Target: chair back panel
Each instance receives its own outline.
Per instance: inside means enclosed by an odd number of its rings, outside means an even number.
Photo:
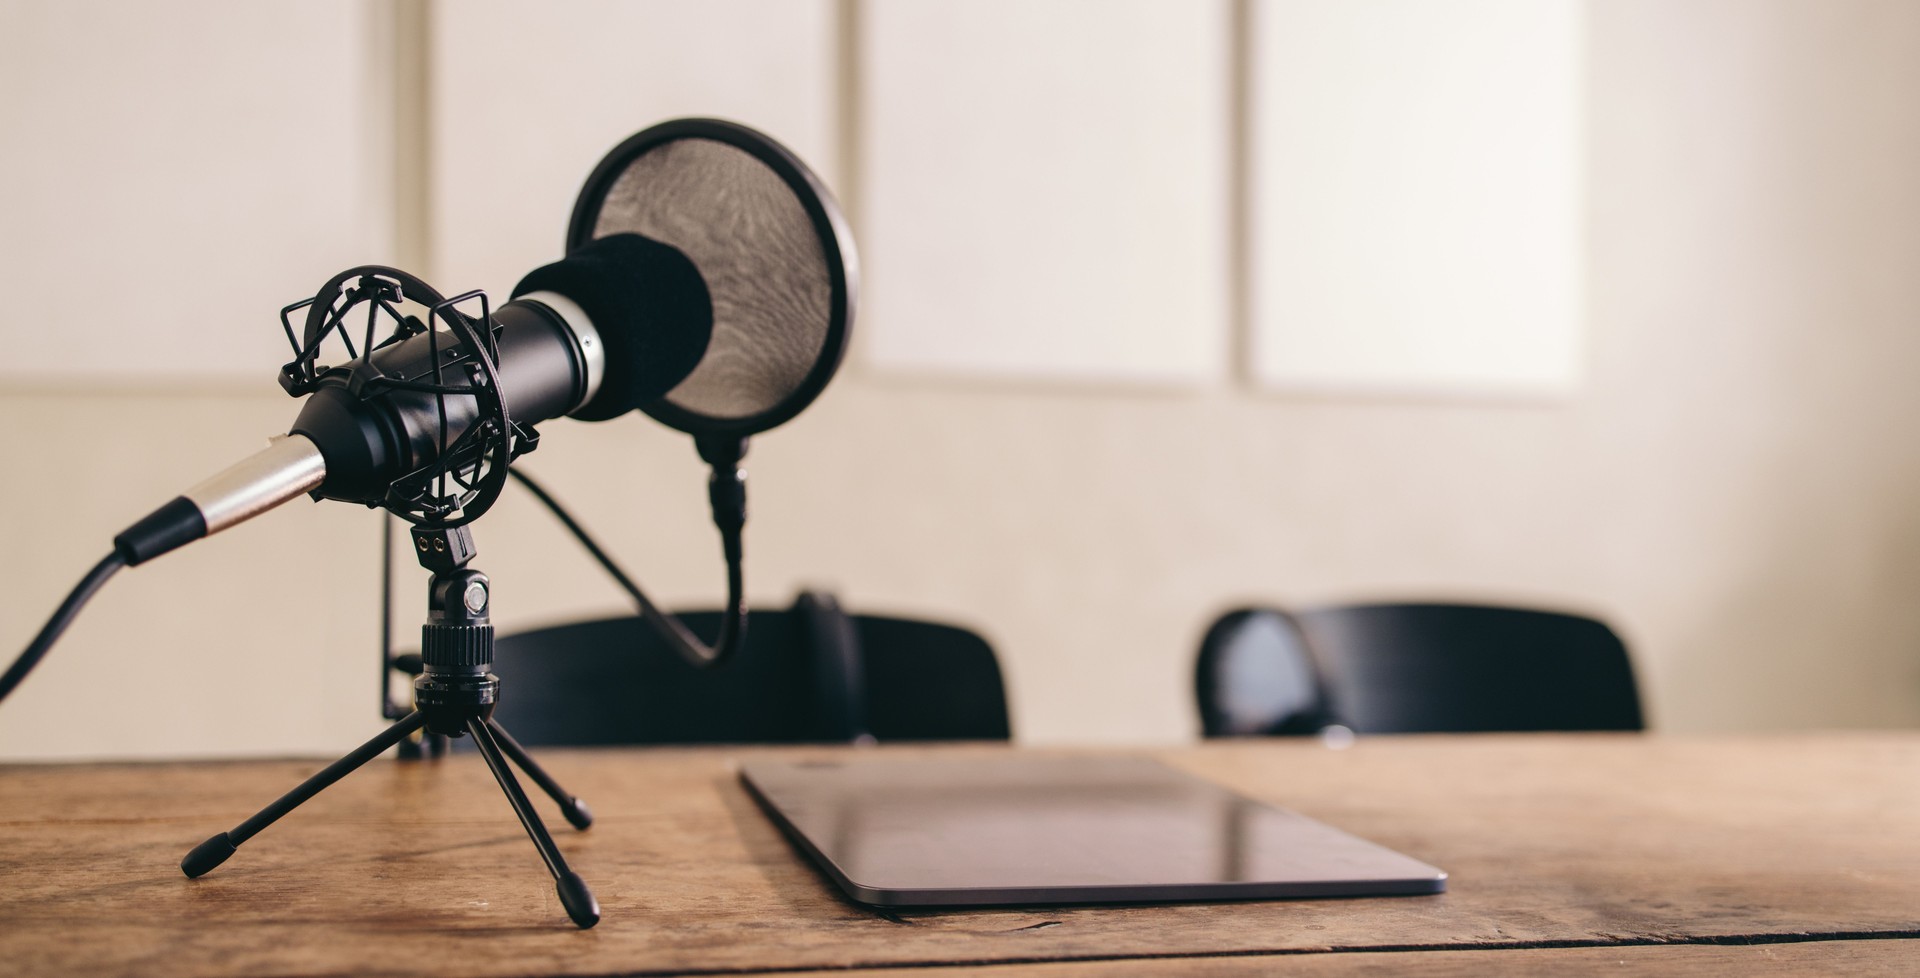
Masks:
[[[1002,674],[992,647],[978,634],[956,627],[915,620],[859,615],[854,616],[863,652],[867,688],[866,703],[869,730],[877,740],[1004,740],[1012,736]]]
[[[1341,723],[1363,733],[1590,730],[1641,730],[1644,724],[1627,649],[1611,628],[1591,618],[1537,610],[1456,604],[1377,604],[1321,608],[1297,614],[1327,689],[1330,709]]]
[[[503,636],[497,640],[495,670],[503,682],[496,718],[527,745],[574,745],[843,742],[863,724],[846,713],[848,702],[861,706],[866,730],[879,740],[1006,739],[1010,731],[998,662],[985,640],[963,629],[919,621],[851,615],[859,648],[834,647],[818,654],[814,642],[848,630],[822,627],[819,615],[773,610],[749,612],[747,640],[731,659],[711,668],[697,668],[680,659],[636,616],[580,622]],[[719,612],[689,612],[678,617],[704,640],[711,641],[719,628]],[[851,663],[859,675],[846,675]]]

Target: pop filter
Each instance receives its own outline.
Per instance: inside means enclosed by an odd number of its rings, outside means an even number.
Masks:
[[[635,234],[672,246],[693,262],[710,292],[713,315],[711,339],[703,358],[687,377],[663,397],[640,405],[647,414],[708,444],[743,438],[785,423],[812,402],[829,382],[844,356],[854,310],[858,266],[850,231],[829,191],[801,161],[774,140],[743,125],[712,119],[678,119],[648,128],[620,144],[592,171],[576,203],[568,233],[569,256],[610,235]]]

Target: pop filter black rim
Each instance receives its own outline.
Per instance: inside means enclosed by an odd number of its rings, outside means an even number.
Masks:
[[[803,411],[824,390],[844,359],[854,314],[858,278],[857,259],[849,226],[829,190],[805,164],[775,140],[749,127],[720,119],[692,118],[669,121],[644,130],[621,143],[602,160],[587,179],[575,204],[566,241],[569,254],[595,240],[594,232],[610,190],[637,158],[669,141],[703,138],[739,149],[767,167],[783,181],[806,213],[820,246],[830,284],[829,317],[821,349],[811,369],[789,395],[770,408],[742,417],[723,417],[691,410],[672,403],[670,394],[640,407],[660,423],[698,437],[746,437],[776,427]]]

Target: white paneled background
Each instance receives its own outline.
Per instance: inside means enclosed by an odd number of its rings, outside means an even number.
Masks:
[[[386,5],[362,0],[296,0],[267,4],[230,0],[183,0],[161,4],[77,0],[0,3],[0,133],[0,289],[9,307],[0,321],[0,379],[108,379],[159,387],[181,377],[269,383],[291,352],[278,327],[277,309],[315,291],[333,269],[393,258],[391,15]]]
[[[350,264],[392,261],[449,290],[503,290],[558,253],[578,184],[616,141],[671,115],[727,116],[771,132],[812,163],[847,203],[867,273],[852,357],[817,405],[753,443],[747,580],[753,604],[780,608],[803,586],[831,587],[852,610],[958,621],[993,640],[1007,675],[1016,735],[1027,742],[1166,743],[1193,735],[1191,657],[1210,617],[1237,604],[1398,598],[1518,601],[1605,614],[1632,645],[1655,727],[1684,730],[1920,724],[1919,439],[1920,290],[1920,5],[1901,0],[633,0],[173,0],[0,0],[0,659],[15,655],[121,526],[285,428],[294,407],[275,385],[278,309]],[[377,513],[298,503],[115,579],[0,713],[0,758],[337,753],[373,733]],[[721,600],[720,561],[688,439],[637,416],[595,425],[554,423],[529,463],[670,607],[711,607]],[[477,531],[505,630],[626,612],[621,595],[526,497],[510,492]],[[417,570],[399,569],[395,632],[405,642],[420,602]]]
[[[50,379],[177,374],[250,378],[282,357],[269,314],[345,264],[396,260],[397,240],[419,240],[418,269],[446,289],[507,291],[524,271],[557,257],[573,195],[598,156],[645,122],[689,114],[743,119],[793,147],[857,207],[866,270],[864,363],[908,375],[1201,384],[1225,381],[1234,344],[1233,212],[1249,214],[1251,361],[1240,371],[1281,387],[1565,389],[1577,378],[1580,311],[1579,2],[1486,0],[1444,7],[1402,0],[1256,0],[1246,65],[1233,62],[1232,6],[1224,0],[1079,0],[837,4],[827,0],[469,2],[430,5],[417,38],[394,27],[407,8],[389,1],[265,4],[208,0],[159,7],[106,0],[15,2],[0,8],[20,56],[4,61],[4,124],[11,133],[1,193],[9,223],[0,262],[15,309],[0,325],[0,376]],[[138,326],[108,330],[61,328],[84,295],[90,316]],[[1245,127],[1249,194],[1234,198],[1235,126]],[[1245,118],[1234,118],[1236,71],[1252,80]],[[859,185],[847,186],[840,154],[856,145]],[[116,270],[111,292],[94,281],[103,266]]]

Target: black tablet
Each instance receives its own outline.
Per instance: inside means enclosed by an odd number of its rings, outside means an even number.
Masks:
[[[1445,872],[1292,812],[1251,800],[1151,760],[1125,757],[1008,756],[935,759],[857,758],[840,761],[760,761],[743,764],[740,777],[775,821],[854,900],[880,906],[1020,905],[1223,899],[1437,894],[1445,890]]]

